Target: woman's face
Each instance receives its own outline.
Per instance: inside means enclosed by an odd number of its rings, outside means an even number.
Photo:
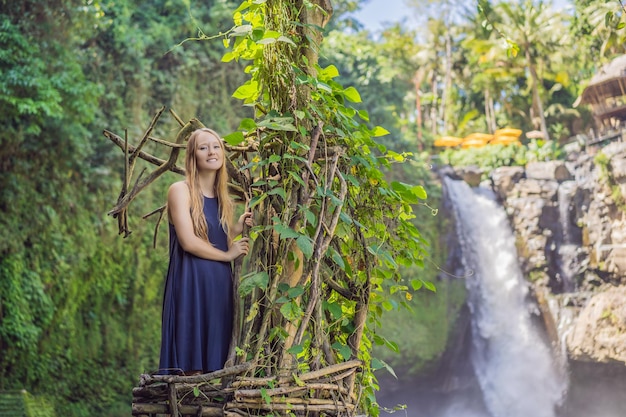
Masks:
[[[216,171],[220,169],[224,162],[224,153],[221,144],[221,140],[209,132],[201,131],[197,137],[195,153],[197,168],[200,171],[207,170]]]

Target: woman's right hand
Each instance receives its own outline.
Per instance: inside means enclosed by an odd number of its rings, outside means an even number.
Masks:
[[[249,250],[249,238],[245,237],[233,242],[227,253],[232,256],[232,261],[240,257],[240,256],[244,256],[248,254]]]

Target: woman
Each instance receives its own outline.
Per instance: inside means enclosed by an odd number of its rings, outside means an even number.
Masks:
[[[252,225],[251,213],[245,212],[234,226],[229,227],[233,214],[233,204],[227,189],[228,176],[225,163],[225,151],[221,138],[211,129],[203,128],[193,132],[188,140],[185,164],[186,179],[170,185],[167,198],[170,240],[170,258],[164,296],[162,322],[162,336],[159,372],[191,374],[204,373],[222,368],[226,360],[231,336],[233,316],[231,266],[230,262],[249,253],[248,237],[233,242],[233,237],[241,234],[244,224]]]

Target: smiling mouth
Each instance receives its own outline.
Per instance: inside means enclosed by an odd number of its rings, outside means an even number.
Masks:
[[[208,162],[218,161],[217,160],[216,158],[212,158],[207,160],[209,161]]]

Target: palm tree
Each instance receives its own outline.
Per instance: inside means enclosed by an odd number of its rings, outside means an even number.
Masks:
[[[539,128],[546,140],[550,139],[546,122],[542,94],[544,94],[542,80],[545,72],[549,71],[551,67],[551,62],[561,49],[569,43],[569,35],[563,23],[567,19],[562,13],[556,12],[547,4],[542,1],[525,0],[521,3],[513,4],[503,2],[497,4],[494,8],[497,20],[510,39],[518,45],[520,52],[519,57],[522,61],[526,72],[526,78],[529,82],[532,96],[531,121],[535,128]]]
[[[611,57],[626,53],[626,33],[623,28],[626,12],[615,2],[589,2],[591,3],[582,9],[581,17],[590,29],[590,35],[601,41],[600,50],[595,52],[599,53],[600,57]]]

